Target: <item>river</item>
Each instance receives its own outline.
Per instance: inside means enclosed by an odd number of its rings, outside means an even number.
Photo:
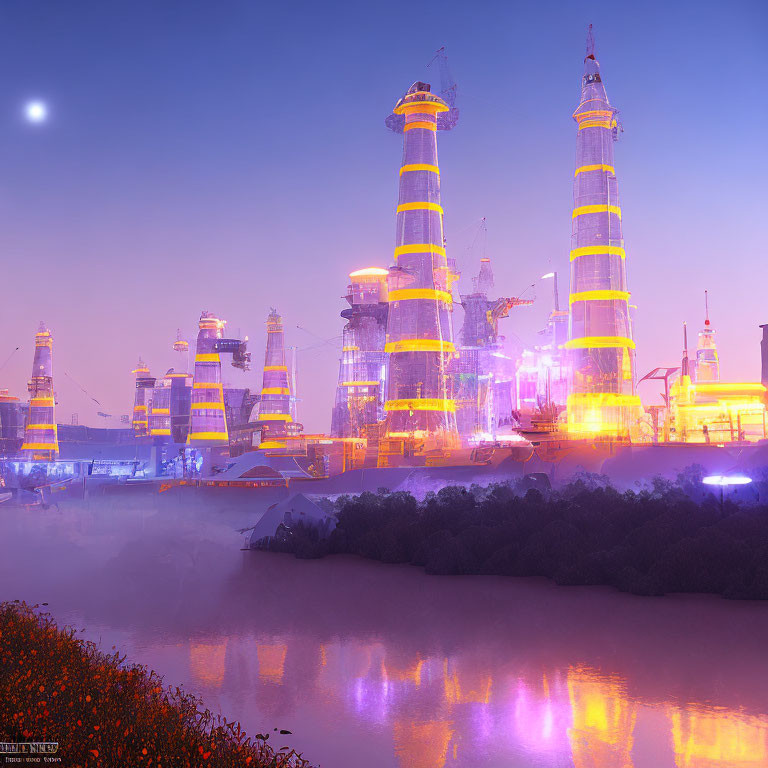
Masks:
[[[487,577],[430,577],[414,567],[385,565],[347,557],[303,562],[289,556],[241,550],[243,538],[236,530],[253,524],[259,515],[238,509],[187,508],[140,499],[103,499],[49,510],[0,508],[0,598],[48,604],[57,622],[74,626],[109,652],[113,646],[201,697],[208,707],[242,723],[249,733],[270,732],[273,740],[298,748],[315,764],[329,768],[555,767],[600,768],[742,768],[768,765],[768,603],[732,602],[705,596],[636,597],[601,588],[563,588],[544,581]],[[279,737],[274,728],[292,731]]]

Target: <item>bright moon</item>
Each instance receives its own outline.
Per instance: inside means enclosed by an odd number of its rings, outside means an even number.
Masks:
[[[26,104],[24,110],[26,118],[29,122],[38,124],[46,121],[48,114],[48,109],[46,104],[41,101],[31,101]]]

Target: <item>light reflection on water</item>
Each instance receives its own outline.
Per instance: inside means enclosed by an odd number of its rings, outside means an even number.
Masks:
[[[117,504],[112,500],[49,512],[2,510],[1,598],[48,602],[56,619],[81,627],[108,650],[113,645],[163,674],[170,685],[182,684],[252,733],[268,731],[324,766],[371,766],[385,768],[437,768],[456,766],[526,766],[592,768],[755,768],[768,765],[768,605],[695,597],[642,599],[601,589],[570,589],[525,579],[427,577],[417,569],[341,558],[307,562],[285,556],[239,551],[241,539],[234,529],[254,523],[256,515],[235,509],[161,508],[141,499]],[[291,736],[277,736],[272,728],[289,728]]]

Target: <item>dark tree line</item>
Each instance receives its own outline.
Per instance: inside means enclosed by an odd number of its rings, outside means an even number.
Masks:
[[[273,542],[271,549],[292,552],[298,557],[311,558],[334,554],[352,554],[388,563],[408,563],[421,566],[430,574],[482,574],[547,577],[562,585],[608,585],[640,595],[660,595],[673,592],[703,592],[744,599],[768,599],[768,505],[713,494],[701,482],[701,469],[694,466],[679,476],[676,483],[656,479],[649,488],[619,492],[603,476],[581,475],[559,490],[526,489],[526,480],[481,488],[447,487],[419,502],[409,492],[380,492],[340,498],[337,503],[338,526],[325,541],[314,530],[298,526],[281,542]]]

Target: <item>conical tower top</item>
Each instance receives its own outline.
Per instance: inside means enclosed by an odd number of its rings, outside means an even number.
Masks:
[[[593,25],[589,24],[588,26],[586,42],[586,47],[585,60],[590,59],[595,60],[595,44],[593,35],[592,31]]]
[[[708,308],[708,292],[709,291],[705,290],[705,327],[709,327],[710,326],[710,322]]]

